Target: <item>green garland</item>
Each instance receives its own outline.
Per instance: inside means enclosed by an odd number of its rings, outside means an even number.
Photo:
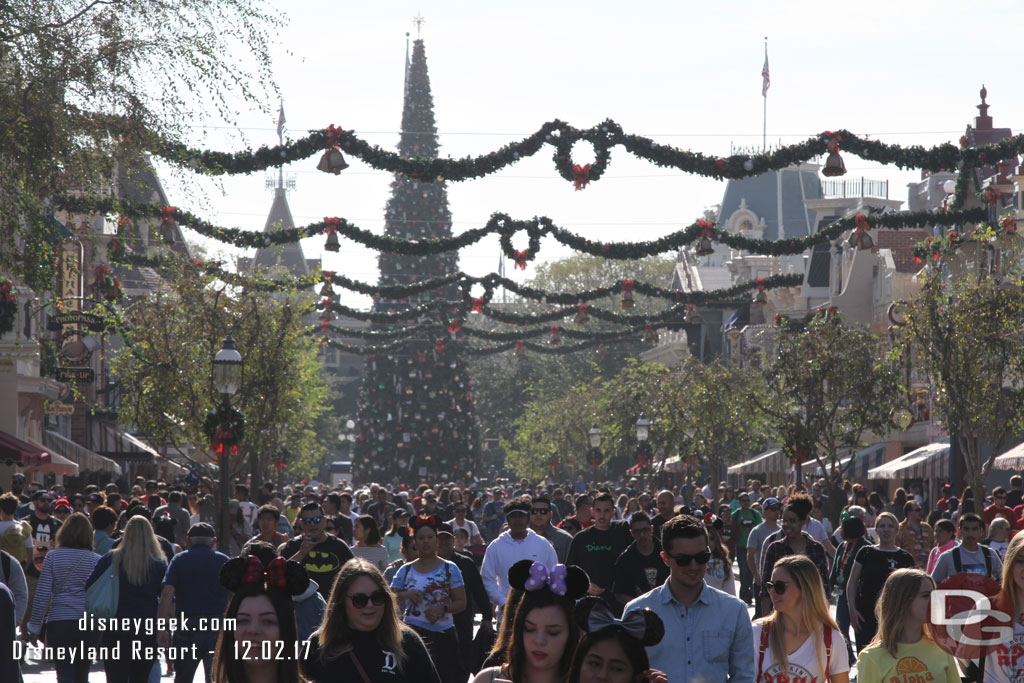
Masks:
[[[242,248],[257,248],[290,243],[334,229],[341,235],[373,250],[409,255],[424,256],[459,250],[493,234],[500,235],[502,251],[521,268],[537,256],[541,238],[550,236],[562,244],[580,252],[617,260],[630,260],[675,251],[698,240],[705,235],[732,248],[765,255],[785,255],[802,253],[816,245],[836,239],[845,232],[856,227],[855,217],[847,217],[834,222],[812,235],[787,240],[753,239],[716,228],[700,220],[656,240],[637,242],[600,242],[587,239],[558,226],[548,217],[538,217],[528,220],[516,220],[503,213],[494,213],[484,226],[468,230],[456,237],[416,240],[378,235],[336,217],[301,227],[268,232],[256,232],[215,226],[185,211],[151,204],[136,204],[109,199],[66,197],[57,200],[59,207],[74,213],[120,214],[131,217],[160,218],[171,216],[180,224],[213,239]],[[984,208],[962,209],[894,213],[871,216],[869,222],[872,228],[901,229],[928,225],[985,221],[988,214]],[[528,249],[520,251],[513,248],[512,239],[521,230],[528,237]],[[974,173],[960,173],[965,182]]]
[[[604,336],[588,339],[577,344],[541,344],[519,340],[488,347],[464,346],[462,351],[473,356],[490,355],[516,349],[551,355],[564,355],[606,344],[617,343],[638,339],[635,329],[622,332],[610,333]],[[324,345],[344,352],[359,355],[385,354],[403,350],[410,340],[400,340],[389,344],[372,346],[354,345],[323,337],[321,341]],[[566,334],[567,330],[561,329],[562,334]]]
[[[891,145],[859,136],[846,130],[825,131],[804,141],[771,152],[715,157],[658,143],[647,137],[625,133],[618,123],[609,119],[588,129],[578,129],[558,119],[542,124],[539,130],[523,139],[481,156],[456,159],[409,158],[368,143],[353,132],[334,128],[312,131],[304,138],[287,144],[229,153],[189,148],[179,143],[157,142],[154,154],[198,172],[212,175],[250,173],[304,159],[334,146],[358,158],[375,169],[403,175],[419,181],[459,181],[487,176],[535,154],[547,143],[554,147],[554,164],[559,175],[576,185],[577,189],[601,178],[609,163],[611,147],[621,146],[634,155],[660,166],[716,179],[738,179],[788,167],[825,154],[833,141],[844,151],[869,161],[895,165],[901,169],[916,168],[932,171],[987,165],[1024,153],[1024,135],[1018,135],[994,144],[973,148],[945,143],[932,147]],[[588,142],[594,149],[595,161],[582,167],[571,157],[571,147],[578,142]],[[581,182],[580,171],[584,167],[587,175]]]
[[[231,285],[265,291],[299,290],[312,288],[319,284],[327,284],[378,298],[398,298],[411,296],[454,284],[458,285],[463,294],[463,302],[475,305],[472,288],[481,287],[485,294],[477,299],[486,303],[491,301],[496,290],[503,288],[521,297],[544,303],[569,305],[582,303],[620,294],[627,286],[636,293],[677,303],[710,303],[717,300],[730,299],[755,286],[751,283],[740,283],[726,289],[692,293],[661,287],[640,281],[620,281],[610,286],[572,293],[555,292],[531,287],[493,273],[483,276],[472,276],[460,271],[453,274],[404,285],[371,285],[356,281],[331,271],[324,271],[300,277],[268,279],[225,270],[219,262],[193,259],[192,264],[208,275],[216,277]],[[145,255],[122,252],[109,254],[112,262],[158,269],[185,262],[183,257],[168,255]],[[795,286],[790,276],[772,276],[766,280],[766,287]]]

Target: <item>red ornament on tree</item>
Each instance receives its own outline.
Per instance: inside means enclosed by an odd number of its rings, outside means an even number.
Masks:
[[[622,280],[622,290],[621,309],[631,309],[635,306],[635,302],[633,294],[633,290],[635,284],[633,280]]]
[[[576,191],[582,190],[589,183],[590,169],[590,164],[582,165],[574,165],[573,169],[574,187]]]

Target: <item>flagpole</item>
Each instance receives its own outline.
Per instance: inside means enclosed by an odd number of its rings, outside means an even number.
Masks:
[[[766,143],[766,122],[767,100],[767,90],[763,89],[763,138],[763,152],[767,152]],[[767,36],[765,36],[765,62],[767,65]]]

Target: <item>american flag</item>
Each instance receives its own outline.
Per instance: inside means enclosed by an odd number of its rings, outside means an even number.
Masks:
[[[761,74],[763,79],[762,90],[762,96],[765,97],[770,86],[769,63],[766,49],[764,63]]]

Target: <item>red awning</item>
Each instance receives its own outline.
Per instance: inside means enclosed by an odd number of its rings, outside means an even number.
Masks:
[[[627,475],[636,475],[641,474],[641,468],[639,464],[636,464],[627,469],[626,472]]]
[[[39,450],[26,442],[19,439],[3,431],[0,431],[0,458],[20,464],[39,452]]]

